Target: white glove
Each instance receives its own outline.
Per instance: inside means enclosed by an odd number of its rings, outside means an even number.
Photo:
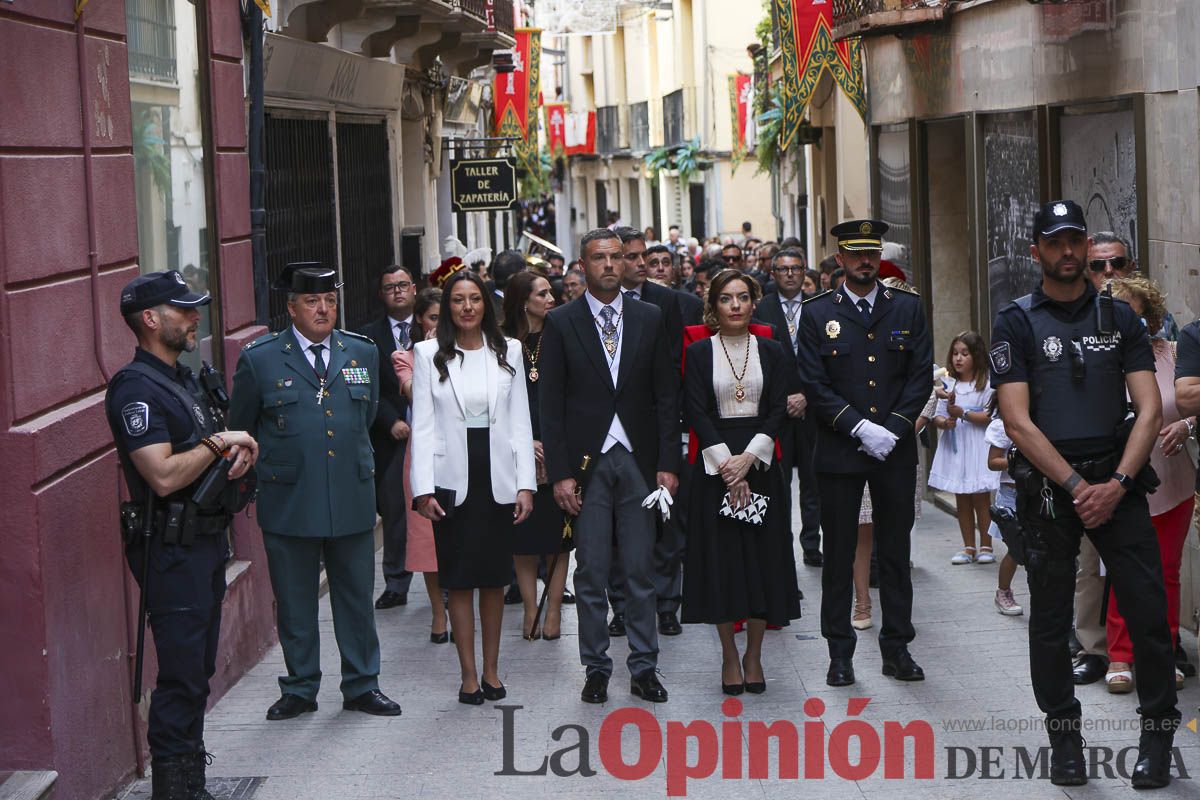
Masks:
[[[897,436],[882,426],[865,419],[852,430],[852,435],[859,439],[861,443],[859,450],[883,462],[893,449],[898,440]]]
[[[657,489],[649,494],[642,503],[642,508],[653,509],[657,506],[658,510],[661,515],[663,521],[669,521],[671,514],[671,507],[673,504],[673,499],[669,491],[664,487],[660,485]]]

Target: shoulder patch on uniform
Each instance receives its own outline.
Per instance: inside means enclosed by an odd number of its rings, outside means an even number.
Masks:
[[[280,334],[276,332],[277,333],[269,333],[257,338],[246,344],[243,348],[243,350],[249,350],[267,342],[276,340]]]
[[[1012,364],[1010,342],[1001,342],[996,344],[990,349],[989,354],[992,370],[995,374],[1006,374],[1011,368]]]
[[[369,337],[365,335],[351,331],[343,330],[338,329],[336,332],[341,335],[347,337],[359,340],[360,341],[375,346],[375,342]]]
[[[888,287],[894,291],[903,292],[918,297],[920,296],[918,291],[910,286],[906,287],[896,285]]]
[[[127,404],[121,410],[121,416],[126,433],[132,437],[139,437],[149,431],[149,409],[147,403],[139,401]]]
[[[802,301],[802,305],[819,299],[828,295],[833,291],[828,289]]]

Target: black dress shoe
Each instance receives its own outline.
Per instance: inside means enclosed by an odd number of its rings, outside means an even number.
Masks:
[[[363,712],[369,714],[379,716],[401,716],[401,707],[377,689],[363,693],[352,699],[344,700],[343,709]]]
[[[682,632],[682,628],[674,612],[670,611],[665,611],[658,614],[658,630],[660,634],[668,636],[680,635]]]
[[[654,669],[648,669],[638,675],[632,676],[630,690],[632,694],[646,701],[657,703],[668,702],[668,692],[658,679]]]
[[[378,610],[382,610],[400,606],[405,606],[407,603],[407,595],[389,590],[385,590],[375,602],[374,607]]]
[[[581,700],[586,703],[597,704],[605,703],[607,700],[607,689],[609,681],[609,676],[600,672],[592,672],[587,678],[583,689],[581,693]]]
[[[1052,731],[1049,736],[1051,747],[1051,784],[1062,786],[1075,786],[1087,784],[1087,775],[1083,749],[1083,739],[1078,729]],[[1061,723],[1068,722],[1063,720],[1055,720]]]
[[[1073,680],[1076,685],[1087,685],[1097,682],[1106,675],[1108,663],[1104,657],[1093,654],[1086,654],[1079,657],[1075,663],[1073,670]]]
[[[608,629],[610,636],[617,637],[626,636],[626,629],[624,613],[614,613],[613,619],[609,622]]]
[[[836,687],[853,685],[855,682],[855,677],[851,658],[832,658],[827,673],[826,681],[827,685]]]
[[[1082,644],[1079,641],[1075,629],[1072,628],[1069,635],[1069,650],[1072,659],[1076,659],[1083,648]]]
[[[803,563],[808,566],[817,567],[823,567],[824,562],[823,555],[820,551],[815,550],[811,551],[805,551],[803,555]]]
[[[905,647],[892,655],[883,659],[882,672],[884,676],[892,677],[901,681],[923,681],[925,677],[923,670],[913,659]]]
[[[286,693],[268,709],[266,716],[267,720],[276,721],[290,719],[298,716],[303,713],[315,712],[318,708],[318,704],[314,701],[307,700],[296,695]]]
[[[481,689],[485,698],[490,701],[497,701],[505,698],[507,693],[505,685],[493,686],[489,685],[486,681],[481,681]]]
[[[1137,759],[1131,778],[1131,785],[1136,789],[1159,788],[1167,786],[1171,780],[1170,769],[1174,731],[1167,731],[1142,731],[1140,739]]]
[[[485,699],[485,695],[482,688],[478,689],[473,692],[466,692],[460,688],[458,695],[458,702],[462,704],[475,705],[482,705]]]
[[[562,604],[570,604],[572,605],[576,603],[576,599],[574,594],[568,590],[564,590],[562,598]]]
[[[522,601],[521,593],[518,585],[514,583],[509,586],[504,596],[504,605],[513,605],[520,604]]]
[[[430,642],[436,644],[442,644],[447,643],[451,640],[449,631],[444,631],[440,633],[430,632]]]

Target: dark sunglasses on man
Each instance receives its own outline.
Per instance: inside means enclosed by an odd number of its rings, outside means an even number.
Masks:
[[[743,258],[741,254],[735,255],[722,255],[722,259],[727,263],[737,263],[742,262]]]
[[[1130,260],[1124,256],[1118,256],[1105,259],[1094,259],[1089,261],[1088,264],[1091,271],[1099,273],[1104,271],[1107,265],[1111,265],[1115,271],[1125,271]]]

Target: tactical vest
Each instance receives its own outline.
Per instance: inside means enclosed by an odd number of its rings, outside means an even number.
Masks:
[[[1031,294],[1015,300],[1031,328],[1033,347],[1029,364],[1030,418],[1053,444],[1113,436],[1126,417],[1127,409],[1126,383],[1122,357],[1122,335],[1119,330],[1105,334],[1098,332],[1095,305],[1090,303],[1087,311],[1078,313],[1076,319],[1065,321],[1055,316],[1053,303],[1045,303],[1033,309]],[[1075,377],[1077,355],[1072,351],[1077,348],[1083,354],[1083,377]]]

